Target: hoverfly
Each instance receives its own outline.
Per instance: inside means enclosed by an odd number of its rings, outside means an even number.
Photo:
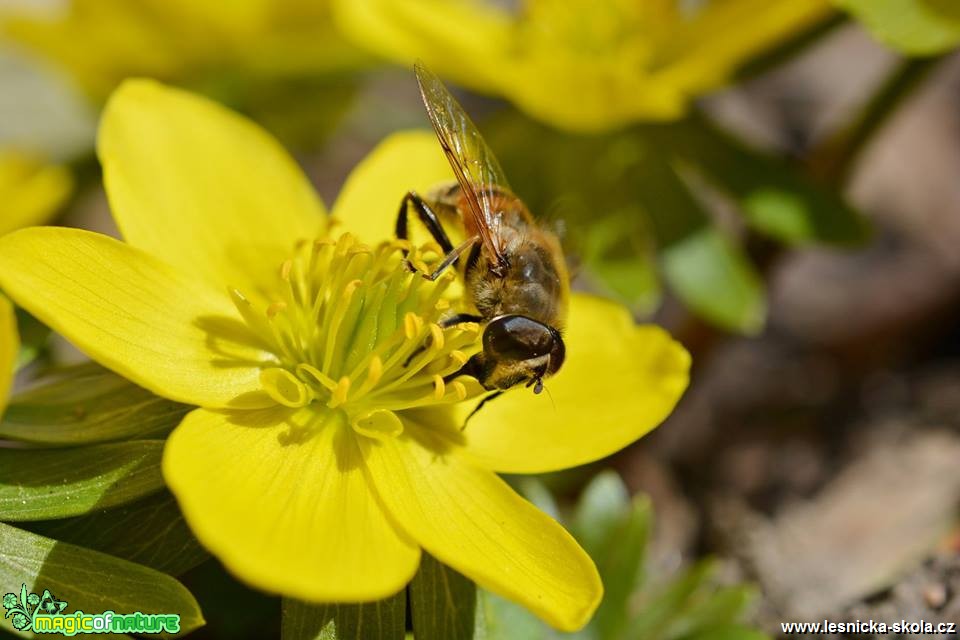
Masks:
[[[441,147],[456,176],[456,182],[438,186],[422,197],[410,190],[402,200],[396,224],[397,238],[408,239],[408,211],[410,206],[446,254],[433,273],[423,275],[433,281],[450,266],[459,266],[472,312],[457,314],[443,321],[447,327],[466,322],[477,322],[483,324],[482,349],[451,377],[473,375],[487,390],[505,390],[522,383],[540,394],[544,378],[559,371],[566,354],[561,332],[567,313],[569,283],[563,254],[557,236],[538,226],[524,203],[513,194],[498,162],[467,114],[436,76],[417,61],[415,71],[424,105]],[[460,220],[467,240],[454,247],[441,222],[441,218]]]

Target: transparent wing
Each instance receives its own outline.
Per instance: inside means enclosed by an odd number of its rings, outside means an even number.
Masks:
[[[509,192],[510,188],[498,161],[465,111],[437,77],[418,61],[414,67],[422,96],[427,112],[444,152],[454,172],[467,201],[470,210],[464,222],[468,235],[479,237],[488,256],[502,265],[505,261],[499,241],[500,214],[496,204],[505,189]]]

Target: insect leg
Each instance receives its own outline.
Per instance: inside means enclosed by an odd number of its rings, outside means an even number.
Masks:
[[[430,281],[434,281],[450,266],[455,263],[461,254],[472,246],[478,241],[479,237],[474,237],[466,240],[458,246],[447,253],[441,262],[433,272],[429,274],[423,273],[422,276]]]
[[[471,322],[482,322],[483,318],[477,315],[465,313],[460,313],[440,321],[438,324],[443,329],[445,329],[459,324]],[[406,368],[412,360],[426,349],[425,344],[412,352],[405,361],[403,365]],[[455,375],[459,375],[458,371]]]
[[[409,191],[402,199],[397,219],[395,232],[397,237],[401,239],[408,239],[408,204],[412,204],[419,218],[434,239],[441,247],[445,253],[450,253],[454,249],[453,245],[442,226],[437,215],[427,203],[415,192]]]
[[[478,315],[466,313],[460,313],[439,321],[439,325],[445,329],[460,324],[473,322],[478,323],[483,321],[483,317]]]
[[[498,397],[504,393],[501,389],[483,398],[475,408],[471,412],[464,421],[464,423],[460,430],[461,432],[465,430],[468,425],[469,420],[488,402]]]

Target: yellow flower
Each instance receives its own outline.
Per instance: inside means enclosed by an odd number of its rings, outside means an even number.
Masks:
[[[19,340],[15,316],[13,307],[4,296],[0,294],[0,418],[6,409],[7,400],[12,387],[13,377],[19,349]]]
[[[238,577],[265,590],[310,601],[369,601],[396,593],[414,576],[422,549],[494,592],[521,603],[558,629],[572,630],[585,625],[601,597],[602,589],[594,564],[566,531],[511,490],[495,472],[537,472],[577,465],[608,455],[643,435],[667,416],[688,382],[689,355],[660,328],[635,325],[624,309],[588,296],[574,296],[570,309],[567,363],[539,397],[522,389],[489,403],[463,427],[464,416],[481,391],[470,377],[444,381],[478,348],[475,324],[441,330],[437,322],[449,309],[450,276],[433,283],[405,269],[390,235],[401,195],[410,188],[425,189],[452,176],[432,133],[398,133],[385,141],[353,171],[328,218],[308,182],[277,143],[250,122],[202,98],[148,81],[128,81],[110,99],[103,119],[98,146],[111,208],[126,243],[77,229],[26,229],[0,239],[0,282],[15,300],[101,363],[160,395],[197,406],[168,440],[163,463],[164,475],[198,538]]]
[[[0,150],[0,236],[18,228],[44,223],[63,204],[72,191],[73,183],[70,173],[62,166],[45,164],[29,154],[8,150]]]
[[[73,181],[68,171],[61,166],[44,164],[32,155],[7,149],[0,151],[0,236],[17,229],[45,222],[66,200],[73,188]],[[7,298],[0,291],[0,418],[4,413],[11,388],[20,345],[14,308]]]
[[[827,16],[831,0],[599,0],[526,0],[519,12],[501,8],[503,3],[478,0],[332,0],[335,18],[345,34],[372,51],[405,65],[420,57],[435,71],[477,91],[503,96],[534,117],[561,128],[585,132],[611,129],[639,120],[667,120],[681,117],[692,98],[721,86],[739,65],[777,42]]]
[[[348,46],[332,27],[327,2],[320,0],[237,0],[229,2],[197,2],[190,0],[68,0],[62,9],[45,12],[8,9],[2,18],[5,35],[61,65],[93,98],[102,99],[127,76],[149,76],[189,85],[200,85],[207,81],[207,75],[217,76],[237,69],[254,76],[325,72],[355,66],[362,60],[354,48]]]

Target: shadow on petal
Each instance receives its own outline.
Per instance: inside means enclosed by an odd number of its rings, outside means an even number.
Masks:
[[[205,315],[197,318],[193,324],[207,334],[206,345],[211,352],[222,358],[213,360],[213,366],[224,368],[258,366],[262,365],[266,359],[261,360],[249,358],[250,349],[262,350],[266,354],[269,350],[269,345],[259,336],[252,332],[246,324],[237,319],[226,316],[212,315]]]

